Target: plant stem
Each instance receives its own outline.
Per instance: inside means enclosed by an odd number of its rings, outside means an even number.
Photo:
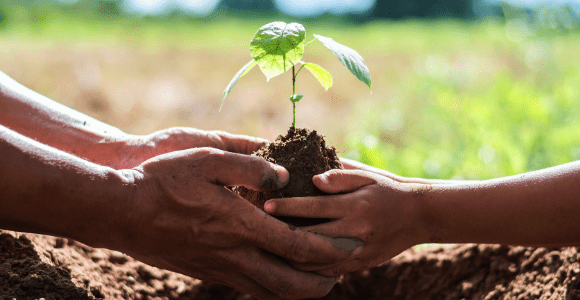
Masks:
[[[292,69],[292,78],[293,90],[293,94],[291,95],[295,95],[295,88],[296,76],[295,71],[295,67],[293,64]],[[296,108],[296,104],[293,100],[292,102],[293,106],[293,120],[292,127],[295,127],[295,122]]]
[[[296,104],[297,103],[293,102],[293,120],[292,127],[295,127],[295,116],[296,112],[295,114],[296,108]]]

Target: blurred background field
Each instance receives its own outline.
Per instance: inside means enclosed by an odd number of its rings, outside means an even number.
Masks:
[[[371,1],[364,10],[334,12],[327,9],[317,14],[297,15],[280,9],[280,3],[248,8],[227,6],[230,1],[217,2],[211,11],[195,12],[179,9],[141,11],[124,1],[0,1],[0,70],[41,94],[133,134],[145,134],[171,126],[187,126],[263,137],[271,140],[286,132],[292,121],[291,76],[286,73],[267,82],[257,67],[240,80],[227,98],[222,111],[218,112],[223,91],[238,69],[250,60],[249,43],[256,30],[262,25],[275,20],[304,23],[309,41],[314,33],[329,37],[356,50],[365,58],[373,80],[372,93],[343,67],[333,54],[319,43],[313,43],[306,48],[303,60],[321,65],[333,74],[334,86],[326,92],[310,74],[304,73],[298,77],[297,92],[306,95],[297,105],[297,126],[318,130],[345,157],[349,157],[404,176],[435,178],[483,179],[515,174],[573,161],[580,158],[580,25],[576,3],[487,2],[433,1],[431,7],[420,1],[406,1],[416,3],[417,10],[385,8],[385,3]]]

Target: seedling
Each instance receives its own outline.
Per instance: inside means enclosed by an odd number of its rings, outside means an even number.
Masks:
[[[314,39],[304,45],[305,31],[303,25],[296,23],[287,23],[279,21],[266,24],[257,31],[250,44],[250,51],[253,59],[238,71],[224,91],[220,108],[220,112],[227,95],[240,78],[249,72],[257,64],[268,80],[292,69],[292,84],[293,92],[290,99],[293,105],[293,119],[292,126],[295,127],[296,111],[296,103],[303,99],[303,94],[296,94],[296,77],[304,67],[309,70],[326,90],[332,86],[333,82],[332,77],[328,71],[316,64],[301,61],[304,52],[304,48],[317,39],[333,53],[334,53],[346,68],[371,89],[371,79],[369,71],[362,58],[356,51],[337,42],[330,38],[314,34]],[[300,62],[301,65],[297,72],[294,66]]]

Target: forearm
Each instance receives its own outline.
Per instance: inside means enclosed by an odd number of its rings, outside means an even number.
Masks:
[[[114,155],[122,152],[128,136],[120,130],[58,103],[23,86],[0,71],[0,124],[39,142],[97,163],[106,164]]]
[[[356,161],[344,158],[340,158],[341,162],[342,162],[345,169],[357,169],[370,172],[384,176],[396,181],[403,183],[409,183],[432,184],[452,184],[450,183],[459,184],[464,184],[470,181],[450,180],[432,179],[416,178],[412,178],[400,176],[390,172],[361,163]]]
[[[577,187],[580,182],[580,161],[542,170],[504,178],[457,185],[456,184],[423,186],[421,211],[423,227],[427,229],[427,241],[441,243],[492,243],[535,246],[551,246],[580,245],[580,224],[577,220],[580,213],[580,194]]]
[[[74,156],[36,142],[0,125],[0,228],[21,231],[56,235],[76,239],[95,246],[101,246],[110,242],[95,237],[104,235],[110,229],[111,221],[121,207],[124,199],[130,196],[131,192],[126,180],[113,169],[94,164]]]

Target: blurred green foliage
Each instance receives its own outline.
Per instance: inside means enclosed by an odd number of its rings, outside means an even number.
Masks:
[[[578,30],[556,31],[535,30],[530,23],[518,23],[514,30],[509,21],[505,24],[483,23],[466,28],[450,27],[439,24],[420,33],[408,27],[404,34],[418,39],[398,45],[415,53],[423,63],[410,75],[404,75],[399,82],[405,88],[391,87],[396,90],[387,110],[379,114],[368,113],[380,110],[381,103],[371,102],[353,114],[365,117],[365,130],[352,133],[348,140],[348,157],[406,176],[433,178],[483,179],[510,175],[557,165],[580,159],[580,60],[575,59],[580,42]],[[375,85],[381,85],[380,78]]]
[[[364,26],[344,28],[335,24],[314,20],[305,20],[301,22],[350,45],[357,45],[357,49],[365,58],[373,76],[373,94],[361,96],[351,112],[340,121],[340,126],[351,130],[341,145],[336,145],[345,156],[404,176],[434,178],[483,179],[523,173],[580,159],[580,60],[576,59],[580,43],[577,18],[571,13],[568,17],[548,11],[538,12],[504,8],[504,19],[475,22],[442,21],[370,22]],[[167,42],[194,43],[203,47],[222,47],[228,43],[244,43],[256,28],[264,24],[263,19],[245,20],[214,14],[202,19],[193,19],[178,15],[165,18],[112,18],[119,13],[109,6],[110,1],[84,1],[65,10],[51,6],[34,5],[24,6],[13,0],[3,0],[0,9],[0,36],[50,36],[57,39],[85,36],[130,40],[135,39],[142,43],[162,44]],[[196,39],[185,38],[194,34]],[[226,29],[229,34],[219,34]]]

